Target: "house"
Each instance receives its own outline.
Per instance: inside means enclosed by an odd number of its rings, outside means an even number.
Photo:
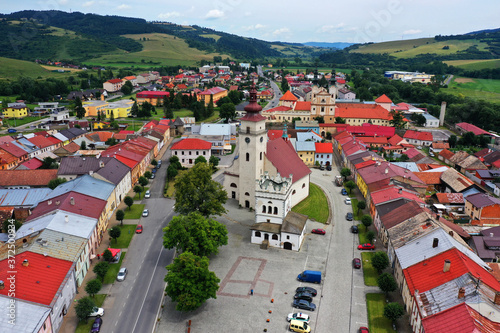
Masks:
[[[0,331],[7,332],[14,330],[17,332],[53,332],[51,318],[51,308],[42,305],[24,301],[19,298],[15,299],[16,313],[16,320],[14,326],[10,321],[8,316],[4,316],[4,318],[0,318]],[[4,295],[0,295],[0,308],[8,309],[13,299]]]
[[[438,153],[445,149],[449,149],[450,147],[448,142],[433,142],[430,149],[434,152],[436,153],[436,152]]]
[[[126,80],[127,81],[128,81],[133,85],[131,86],[136,87],[138,86],[137,79],[135,76],[125,76],[122,80],[125,85]]]
[[[411,130],[407,130],[404,135],[404,140],[405,138],[408,142],[408,143],[420,146],[429,146],[431,145],[433,141],[433,137],[432,132],[418,131]]]
[[[342,103],[337,103],[336,105],[334,118],[339,117],[345,120],[346,124],[351,125],[361,125],[366,123],[370,123],[375,125],[390,126],[390,121],[392,117],[387,109],[382,106],[378,104]],[[324,120],[327,122],[327,119]],[[331,121],[332,123],[335,121]]]
[[[462,135],[468,132],[472,132],[477,136],[482,135],[491,136],[491,133],[488,132],[474,125],[468,123],[463,122],[455,124],[455,127],[459,132]]]
[[[437,199],[438,204],[440,204],[444,206],[447,212],[453,212],[464,213],[465,203],[464,197],[462,193],[436,193],[435,195]]]
[[[278,106],[281,106],[293,108],[293,106],[298,100],[298,98],[294,95],[293,95],[291,91],[287,90],[280,98],[279,101]]]
[[[297,141],[295,144],[295,148],[298,155],[305,165],[310,166],[314,166],[315,162],[315,151],[316,149],[315,142],[311,141]]]
[[[416,201],[411,201],[403,205],[384,215],[380,216],[380,224],[378,230],[379,236],[384,246],[387,246],[389,239],[389,232],[391,228],[425,211]]]
[[[228,93],[227,89],[220,87],[215,87],[213,88],[207,89],[199,93],[198,93],[197,97],[198,101],[203,101],[205,104],[205,106],[208,106],[211,98],[214,104],[219,100],[227,96],[229,94]]]
[[[356,94],[348,89],[346,88],[340,88],[342,89],[338,89],[338,98],[342,100],[351,100],[351,101],[356,99]]]
[[[427,170],[429,171],[419,172],[415,172],[414,174],[427,185],[427,191],[432,192],[434,192],[441,188],[441,175],[443,171],[438,172],[434,172],[431,170]]]
[[[487,262],[498,262],[500,255],[500,228],[498,225],[497,227],[487,228],[480,231],[478,235],[472,235],[472,245],[476,252],[479,257],[483,260]]]
[[[168,98],[170,94],[170,92],[164,91],[143,91],[136,94],[137,102],[139,105],[144,104],[142,103],[147,102],[155,106],[163,105],[163,99],[167,97]]]
[[[116,202],[120,203],[130,191],[132,188],[131,169],[126,165],[117,159],[113,159],[104,165],[105,166],[93,173],[92,177],[109,182],[115,185],[115,192]]]
[[[5,106],[3,109],[3,117],[6,118],[23,118],[27,116],[30,111],[30,109],[23,103],[8,103],[6,108]]]
[[[447,164],[451,165],[451,159],[455,154],[446,148],[445,148],[441,150],[438,155],[438,159],[442,161]]]
[[[442,187],[441,192],[448,193],[462,193],[473,186],[474,184],[470,179],[465,176],[461,174],[456,170],[452,168],[449,168],[441,174]]]
[[[0,187],[7,189],[26,189],[36,187],[47,187],[47,184],[52,180],[57,178],[57,169],[42,169],[38,170],[4,170],[0,171]]]
[[[107,103],[106,107],[105,105],[104,116],[107,118],[112,118],[116,119],[121,118],[126,118],[131,116],[131,112],[134,101],[130,99],[123,99],[125,100],[120,100],[112,102]]]
[[[317,142],[315,144],[315,159],[314,157],[315,162],[319,162],[320,165],[324,165],[328,166],[332,165],[333,161],[333,148],[332,143],[328,142],[323,143]]]
[[[104,89],[108,92],[119,92],[123,84],[123,82],[121,79],[117,78],[118,79],[111,79],[103,83],[103,89]]]
[[[438,128],[439,126],[439,119],[438,119],[430,114],[428,113],[424,113],[421,115],[423,115],[426,121],[424,125],[424,127],[429,128]]]
[[[500,225],[500,199],[494,197],[484,193],[477,193],[465,197],[465,213],[469,215],[472,219],[471,223],[474,224],[487,225],[491,226],[496,225]]]
[[[208,161],[209,161],[211,154],[212,143],[204,140],[198,139],[187,138],[179,141],[173,144],[171,148],[173,156],[178,156],[180,162],[183,167],[190,167],[194,166],[196,158],[202,156]]]
[[[468,172],[474,174],[476,170],[488,170],[487,166],[484,165],[480,160],[480,159],[475,156],[471,155],[469,155],[464,159],[455,163],[455,168],[457,169],[464,174]],[[456,153],[455,156],[457,155]],[[452,160],[453,162],[453,157]]]

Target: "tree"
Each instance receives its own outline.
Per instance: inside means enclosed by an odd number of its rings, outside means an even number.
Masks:
[[[144,173],[144,177],[148,178],[146,179],[151,179],[152,175],[152,172],[151,171],[147,171]]]
[[[125,214],[126,213],[122,210],[117,210],[116,213],[116,219],[121,223],[119,224],[123,225],[123,221]]]
[[[168,166],[167,171],[167,179],[170,180],[175,178],[176,177],[178,173],[178,169],[171,164],[171,165]]]
[[[230,99],[227,95],[226,97],[220,98],[222,99],[217,100],[217,102],[215,103],[217,107],[221,107],[224,104],[228,103],[232,103],[231,97]]]
[[[149,182],[147,177],[143,176],[139,177],[138,181],[140,185],[144,187],[144,186],[148,185]]]
[[[163,105],[164,117],[168,119],[173,119],[174,115],[172,107],[172,105],[169,98],[166,96],[164,96],[163,101]]]
[[[373,267],[377,270],[379,274],[385,269],[390,266],[389,265],[389,259],[387,253],[383,251],[377,251],[373,256],[371,260],[371,263]]]
[[[117,226],[113,226],[109,231],[109,233],[110,237],[114,239],[116,243],[117,239],[118,238],[119,238],[121,234],[121,228]]]
[[[223,205],[227,200],[227,194],[222,185],[212,180],[212,167],[205,163],[198,163],[189,170],[178,177],[175,183],[175,196],[176,202],[174,208],[176,212],[186,215],[191,212],[198,211],[204,216],[216,215],[220,215],[226,211]]]
[[[85,140],[84,142],[83,140],[80,145],[80,150],[85,150],[87,149],[86,144]]]
[[[108,138],[105,142],[106,145],[110,146],[114,146],[114,145],[118,144],[118,140],[117,142],[116,138],[112,137],[110,138]]]
[[[288,81],[284,78],[283,77],[281,84],[281,89],[283,93],[284,93],[289,90],[289,86]]]
[[[123,94],[124,95],[128,95],[132,93],[133,89],[132,83],[131,82],[127,80],[122,86],[121,89],[120,89]]]
[[[342,168],[340,173],[341,175],[342,176],[343,176],[345,182],[347,179],[347,177],[351,176],[351,170],[348,168]]]
[[[151,166],[152,165],[156,167],[158,165],[158,161],[155,159],[154,158],[151,162]]]
[[[228,96],[231,100],[234,105],[238,105],[241,101],[241,99],[240,92],[236,90],[233,90],[228,93]]]
[[[448,142],[451,148],[454,148],[456,145],[458,140],[456,135],[450,135],[449,139],[448,137]]]
[[[79,97],[76,97],[75,100],[75,106],[74,108],[77,118],[81,119],[82,118],[85,116],[86,110],[83,108],[82,103]]]
[[[103,254],[103,258],[106,262],[110,262],[113,258],[113,256],[112,252],[108,249],[106,249]]]
[[[94,279],[89,281],[88,281],[86,285],[85,290],[92,298],[101,290],[102,286],[102,282],[98,279]]]
[[[210,98],[206,111],[205,119],[212,116],[214,112],[214,107],[213,96],[211,93]]]
[[[351,180],[349,181],[345,183],[344,182],[344,186],[349,190],[349,193],[352,193],[352,188],[353,190],[356,186],[356,184]]]
[[[396,290],[397,288],[397,284],[394,278],[391,274],[387,273],[382,273],[377,279],[377,284],[382,291],[387,294]]]
[[[207,163],[207,161],[205,157],[203,156],[198,156],[195,160],[195,164],[202,163]]]
[[[182,166],[178,157],[179,156],[174,155],[172,156],[171,156],[169,160],[170,166],[172,166],[178,170],[182,169]]]
[[[141,192],[142,193],[144,188],[143,187],[139,185],[135,185],[133,189],[134,193],[138,194],[140,200],[141,196]]]
[[[61,184],[65,183],[67,180],[64,178],[58,178],[50,180],[47,186],[51,189],[53,190],[54,189]]]
[[[335,123],[340,124],[345,124],[346,122],[347,121],[343,118],[339,117],[335,117]]]
[[[204,302],[210,298],[216,298],[216,293],[219,288],[220,279],[215,274],[208,269],[209,261],[207,257],[198,257],[188,251],[175,258],[173,263],[167,266],[167,274],[164,279],[167,283],[166,292],[173,302],[177,302],[176,310],[185,312],[194,310],[200,307]]]
[[[362,224],[367,228],[372,224],[372,217],[369,215],[363,215],[363,217],[361,219]]]
[[[375,235],[374,231],[370,230],[366,233],[366,237],[369,243],[373,243],[374,238],[375,240]]]
[[[426,123],[426,119],[422,114],[414,113],[411,116],[411,120],[415,122],[417,126],[423,127]]]
[[[219,114],[221,118],[226,119],[226,122],[229,123],[229,120],[234,119],[236,116],[236,109],[234,104],[232,103],[224,103],[220,108],[220,112]]]
[[[399,111],[394,110],[390,112],[390,114],[392,119],[389,122],[391,125],[398,129],[400,129],[404,127],[405,123],[403,114]]]
[[[318,122],[320,124],[321,124],[325,123],[324,118],[323,116],[317,116],[313,118],[315,119],[314,120]]]
[[[42,166],[41,164],[40,169],[56,169],[58,168],[58,164],[55,159],[54,159],[50,157],[45,157],[42,161]]]
[[[404,315],[404,307],[398,303],[394,302],[387,304],[384,308],[384,316],[392,321],[393,323],[402,316]]]
[[[2,227],[3,232],[7,234],[9,233],[9,226],[13,224],[16,231],[22,226],[22,222],[15,219],[13,223],[9,222],[13,219],[8,219],[3,222]]]
[[[93,271],[101,280],[102,282],[110,267],[108,262],[104,261],[100,262],[99,262],[94,266]]]
[[[95,305],[94,301],[89,297],[83,297],[77,301],[77,305],[75,307],[75,311],[77,316],[80,321],[84,321],[83,320],[87,321],[88,316],[91,314]]]
[[[139,116],[139,108],[136,100],[132,106],[131,111],[131,115],[135,117]]]
[[[362,210],[366,208],[366,203],[363,201],[358,201],[357,204],[358,212],[358,216],[361,211],[362,213]]]
[[[214,170],[219,164],[219,160],[216,156],[212,155],[211,156],[209,159],[209,163],[213,166]]]
[[[128,207],[130,211],[131,207],[134,203],[134,201],[132,197],[128,196],[127,196],[124,198],[124,202]]]
[[[163,244],[165,248],[169,249],[176,248],[178,252],[190,252],[198,256],[208,256],[218,253],[218,246],[227,245],[228,240],[226,227],[222,224],[212,219],[203,217],[199,212],[194,212],[187,215],[182,215],[173,217],[168,226],[164,228]]]

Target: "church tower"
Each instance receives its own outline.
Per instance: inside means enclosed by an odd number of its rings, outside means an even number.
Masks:
[[[311,108],[311,119],[320,116],[324,118],[325,123],[334,123],[335,113],[335,103],[337,92],[335,86],[330,86],[328,90],[322,87],[314,86],[312,87]]]
[[[239,184],[238,188],[239,194],[239,204],[244,207],[251,208],[255,208],[255,187],[256,181],[264,172],[264,161],[267,143],[267,134],[265,124],[267,119],[260,114],[262,108],[257,102],[257,93],[254,85],[250,92],[250,103],[245,107],[246,115],[240,119],[241,121],[239,136]]]

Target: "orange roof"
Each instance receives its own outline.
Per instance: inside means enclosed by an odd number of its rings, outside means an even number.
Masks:
[[[389,97],[384,94],[383,95],[379,97],[374,101],[377,103],[392,103],[392,101]]]
[[[454,153],[447,149],[443,149],[439,154],[441,156],[445,158],[445,159],[449,159],[455,155]]]
[[[204,140],[191,138],[187,138],[182,140],[175,143],[171,148],[171,150],[207,150],[211,149],[212,143],[208,142]]]
[[[358,104],[338,103],[335,112],[335,117],[340,117],[346,119],[352,118],[373,119],[377,119],[388,120],[393,119],[388,111],[379,105],[371,104]]]
[[[295,105],[294,110],[299,111],[310,111],[311,109],[311,102],[309,101],[297,101]]]
[[[429,185],[434,185],[439,184],[441,183],[441,179],[440,179],[442,172],[414,172],[415,175],[426,184]]]
[[[58,169],[40,169],[38,170],[4,170],[0,171],[0,184],[3,186],[12,186],[16,185],[21,186],[41,186],[45,187],[50,180],[57,178]]]
[[[15,156],[3,150],[0,150],[0,164],[9,164],[18,160]]]
[[[298,98],[294,95],[288,90],[279,100],[282,101],[298,101]]]
[[[332,143],[327,142],[323,143],[315,142],[316,153],[333,153],[333,147]]]

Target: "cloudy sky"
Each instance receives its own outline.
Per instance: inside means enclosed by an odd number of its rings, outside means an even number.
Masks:
[[[1,13],[8,13],[28,9],[74,11],[104,15],[114,15],[143,18],[149,21],[157,20],[190,25],[197,25],[239,35],[271,41],[304,42],[376,42],[434,36],[438,34],[459,34],[483,29],[500,28],[500,0],[478,0],[474,2],[462,0],[352,0],[348,1],[328,0],[316,0],[312,1],[296,0],[281,1],[275,0],[216,0],[210,1],[190,0],[30,0],[14,1],[2,0]]]

